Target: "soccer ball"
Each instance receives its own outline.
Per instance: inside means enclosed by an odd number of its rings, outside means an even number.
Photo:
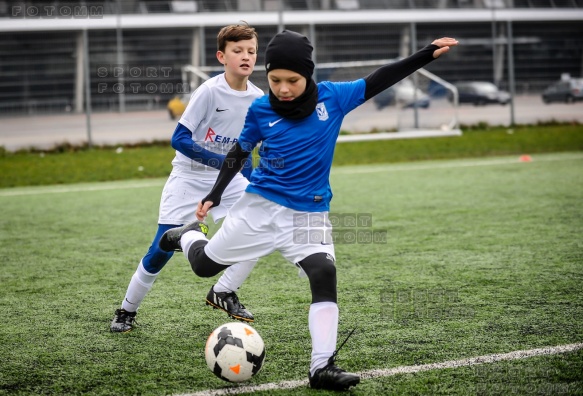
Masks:
[[[240,382],[248,380],[258,372],[262,366],[265,356],[265,348],[263,340],[256,330],[246,324],[238,322],[232,322],[220,326],[213,331],[208,338],[205,349],[205,356],[208,367],[217,377],[229,382]]]

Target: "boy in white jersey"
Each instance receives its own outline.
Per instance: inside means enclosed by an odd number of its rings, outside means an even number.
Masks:
[[[195,208],[192,203],[197,202],[207,195],[214,184],[225,155],[237,140],[244,123],[244,117],[252,101],[263,95],[262,91],[248,80],[255,66],[258,46],[258,37],[254,29],[247,24],[229,25],[220,30],[217,37],[218,50],[216,57],[225,66],[225,72],[204,82],[192,95],[188,105],[174,132],[171,143],[177,154],[172,162],[173,169],[163,190],[159,210],[158,228],[151,246],[132,277],[120,309],[116,310],[109,329],[113,332],[127,332],[132,330],[138,308],[163,267],[174,253],[160,250],[158,241],[166,230],[195,221]],[[254,320],[253,315],[239,301],[235,292],[249,275],[257,260],[252,258],[241,262],[226,271],[208,293],[206,299],[207,304],[225,311],[233,318],[249,322]],[[213,219],[217,222],[226,215],[227,211],[245,190],[252,165],[248,160],[225,192],[223,203],[212,210]]]
[[[209,241],[205,234],[205,224],[198,221],[166,232],[159,241],[163,251],[182,248],[196,275],[204,277],[213,276],[240,260],[265,256],[277,250],[290,262],[296,265],[308,276],[312,297],[308,320],[312,343],[312,357],[308,375],[310,387],[317,389],[345,390],[359,383],[359,376],[345,371],[335,365],[338,317],[335,255],[328,212],[332,195],[329,178],[335,145],[344,116],[358,106],[449,50],[457,41],[451,38],[441,38],[407,58],[381,67],[366,77],[350,82],[323,82],[316,84],[311,78],[313,71],[312,46],[307,38],[295,32],[283,31],[275,36],[267,46],[265,60],[270,93],[253,103],[249,109],[239,140],[231,150],[210,193],[198,204],[197,219],[203,220],[211,208],[220,203],[237,169],[257,143],[261,141],[260,164],[252,173],[249,185],[239,201],[232,207],[221,228]],[[317,231],[324,231],[323,239],[310,237]]]

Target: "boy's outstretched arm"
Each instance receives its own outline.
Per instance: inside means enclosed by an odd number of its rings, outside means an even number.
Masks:
[[[452,38],[446,37],[435,40],[422,49],[408,57],[399,61],[382,66],[364,78],[366,83],[365,96],[365,101],[378,94],[432,61],[440,56],[449,50],[451,46],[457,45],[458,41]]]

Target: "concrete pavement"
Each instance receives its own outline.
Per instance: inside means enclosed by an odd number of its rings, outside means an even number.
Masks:
[[[86,116],[82,114],[64,114],[60,115],[11,117],[0,118],[0,145],[10,151],[31,147],[47,149],[64,142],[77,145],[88,141]],[[448,102],[443,100],[432,100],[429,109],[419,109],[416,118],[413,109],[398,109],[394,106],[380,110],[376,109],[373,102],[369,101],[352,112],[346,117],[342,126],[343,130],[358,133],[393,130],[406,130],[416,126],[423,129],[445,129],[455,116],[456,112]],[[165,110],[118,113],[94,113],[91,118],[91,138],[95,145],[148,142],[159,140],[169,141],[176,126],[177,121],[170,120],[168,114]],[[553,120],[562,121],[577,121],[583,124],[583,102],[572,104],[543,104],[539,96],[518,96],[515,101],[515,124],[528,124]],[[510,107],[497,105],[482,106],[462,105],[457,109],[457,116],[461,125],[473,125],[484,121],[490,125],[510,125]]]

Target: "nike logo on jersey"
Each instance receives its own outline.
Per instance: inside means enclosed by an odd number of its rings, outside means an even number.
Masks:
[[[217,112],[221,112],[229,110],[227,109],[219,109],[217,106],[216,111]]]
[[[281,118],[277,120],[272,122],[269,122],[269,127],[273,127],[275,125],[279,122],[283,120],[283,118]]]

